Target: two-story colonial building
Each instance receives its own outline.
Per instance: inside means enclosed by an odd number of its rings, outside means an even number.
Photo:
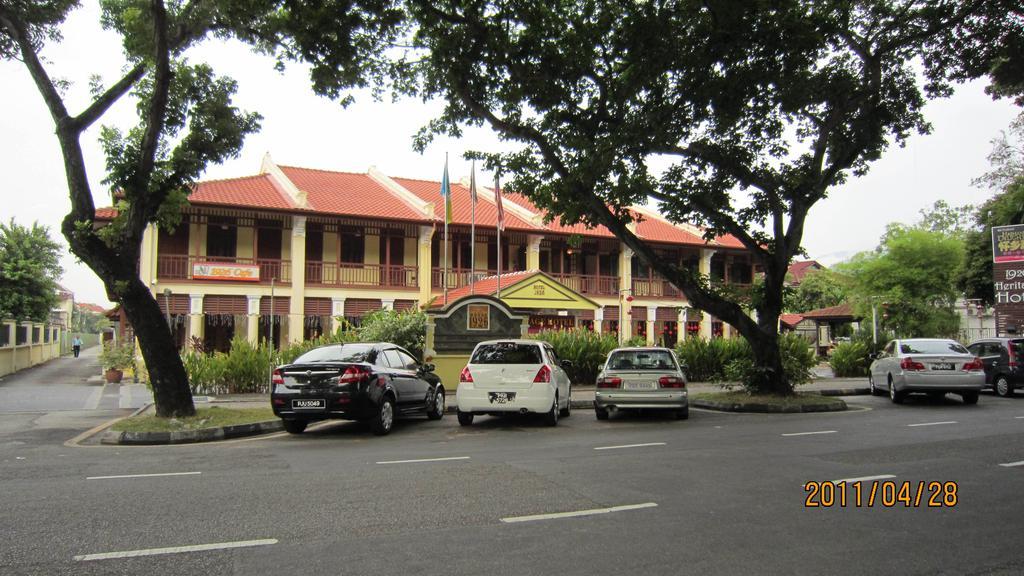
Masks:
[[[453,220],[449,227],[449,272],[443,273],[444,211],[439,182],[390,177],[372,168],[367,173],[348,173],[277,165],[267,155],[258,175],[197,183],[179,225],[172,233],[151,225],[144,234],[140,272],[168,318],[180,346],[193,337],[201,338],[209,349],[225,349],[234,335],[245,335],[249,340],[296,341],[338,328],[340,317],[356,325],[365,313],[382,308],[401,310],[425,305],[444,296],[444,277],[453,292],[478,278],[497,274],[497,210],[492,189],[481,188],[476,209],[476,247],[471,249],[471,200],[466,182],[452,184]],[[625,338],[641,334],[650,342],[673,344],[681,335],[728,336],[728,329],[715,318],[691,309],[679,290],[650,271],[606,229],[544,223],[545,214],[523,196],[505,191],[503,197],[505,229],[501,236],[502,272],[540,270],[598,305],[597,310],[531,310],[530,329],[581,326],[600,331],[621,331]],[[698,270],[717,281],[748,284],[753,280],[751,260],[737,239],[726,237],[705,243],[700,229],[670,223],[654,210],[637,207],[642,220],[634,224],[636,234],[655,246],[662,257]],[[99,212],[100,219],[113,217],[111,209]]]

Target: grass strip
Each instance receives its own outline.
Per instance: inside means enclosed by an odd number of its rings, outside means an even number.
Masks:
[[[149,414],[140,415],[120,421],[113,425],[112,429],[116,431],[141,432],[161,432],[190,431],[274,420],[276,417],[270,407],[262,408],[227,408],[215,406],[196,409],[196,416],[187,418],[164,418]]]

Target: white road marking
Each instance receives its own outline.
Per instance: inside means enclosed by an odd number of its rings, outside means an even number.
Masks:
[[[932,422],[912,424],[909,424],[906,426],[911,427],[931,426],[938,425],[943,425],[958,424],[958,421],[940,421],[938,422]]]
[[[655,442],[653,443],[645,443],[625,445],[607,446],[602,447],[598,447],[592,448],[595,450],[606,450],[626,448],[642,447],[657,446],[663,446],[667,444],[664,442]]]
[[[94,410],[98,409],[99,404],[102,399],[105,385],[94,388],[82,409],[89,410]]]
[[[397,460],[393,461],[381,461],[375,463],[377,464],[392,464],[411,463],[434,462],[442,461],[465,460],[471,459],[469,456],[460,456],[458,457],[447,457],[424,459]]]
[[[657,507],[657,503],[650,502],[640,504],[616,506],[612,507],[568,512],[553,513],[514,517],[502,518],[502,523],[515,523],[544,520],[597,515],[632,510]]]
[[[198,475],[202,473],[198,471],[192,472],[159,473],[147,474],[125,475],[98,476],[90,477],[85,478],[89,480],[114,479],[135,478],[162,477],[175,476]]]
[[[876,480],[882,480],[886,479],[895,478],[895,475],[887,474],[882,475],[868,476],[864,477],[848,478],[834,480],[833,483],[847,482],[848,483],[869,481]]]
[[[72,557],[76,561],[87,561],[126,558],[167,554],[229,549],[270,545],[278,543],[276,539],[254,540],[217,543],[197,545],[174,547],[146,549],[127,551],[80,555]]]
[[[1016,419],[1024,419],[1024,416],[1018,416],[1016,417],[1014,418]]]
[[[1024,466],[1024,461],[1020,461],[1016,462],[1006,463],[999,464],[999,466],[1004,467],[1011,467]]]
[[[835,430],[828,430],[824,431],[803,432],[799,433],[789,433],[781,434],[781,436],[786,437],[794,436],[815,435],[837,433],[837,431]]]

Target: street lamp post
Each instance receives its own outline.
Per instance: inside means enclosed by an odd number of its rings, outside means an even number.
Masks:
[[[168,328],[171,330],[173,338],[173,327],[171,322],[170,299],[172,292],[170,288],[164,288],[163,293],[165,300],[165,306]]]

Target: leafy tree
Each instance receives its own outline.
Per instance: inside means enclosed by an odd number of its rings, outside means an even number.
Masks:
[[[945,234],[963,239],[972,228],[975,208],[969,204],[957,207],[950,206],[945,200],[936,200],[931,209],[920,209],[921,220],[917,227],[928,230]]]
[[[109,298],[121,304],[134,329],[153,384],[158,416],[187,416],[195,413],[185,371],[156,300],[136,272],[142,235],[147,224],[157,222],[166,228],[176,225],[191,185],[208,165],[237,155],[245,136],[259,128],[259,115],[241,111],[231,103],[237,85],[229,78],[217,75],[208,65],[187,61],[187,51],[209,37],[235,38],[277,56],[279,65],[290,59],[300,59],[332,71],[332,75],[313,74],[314,88],[337,97],[345,87],[366,85],[380,60],[376,55],[391,39],[402,17],[389,0],[327,0],[311,3],[283,0],[102,0],[102,25],[122,36],[126,74],[108,87],[92,83],[93,101],[77,115],[68,110],[57,81],[47,71],[39,52],[47,41],[60,39],[60,26],[77,3],[72,0],[23,0],[0,3],[0,57],[23,61],[51,115],[63,155],[71,205],[61,229],[73,252],[103,280]],[[107,157],[105,182],[115,193],[117,216],[110,224],[98,228],[93,197],[79,139],[116,102],[130,94],[137,102],[138,123],[126,130],[106,126],[100,137]]]
[[[59,260],[60,246],[50,238],[48,228],[35,223],[30,227],[20,226],[12,218],[8,224],[0,223],[0,318],[12,318],[20,320],[48,321],[52,310],[58,302],[58,279],[62,272]]]
[[[910,134],[929,131],[921,110],[928,99],[951,93],[951,78],[983,76],[1004,52],[990,49],[1022,35],[1007,13],[1021,10],[1016,1],[847,1],[795,0],[739,2],[539,2],[411,0],[410,11],[418,26],[413,42],[425,55],[399,62],[407,80],[399,87],[424,97],[443,96],[449,104],[421,133],[417,142],[423,147],[434,133],[460,134],[464,125],[488,125],[506,139],[524,145],[517,153],[487,156],[490,167],[512,171],[512,186],[565,222],[606,226],[639,258],[683,291],[691,304],[731,324],[751,343],[758,375],[752,386],[761,392],[792,393],[778,347],[777,319],[783,308],[784,277],[790,260],[799,251],[809,208],[850,177],[864,174],[892,143],[902,144]],[[705,225],[708,239],[728,233],[739,240],[765,272],[759,293],[752,297],[757,320],[706,278],[662,258],[627,225],[637,217],[627,207],[648,202],[653,197],[670,220]],[[649,167],[654,158],[674,163],[660,175]]]
[[[1004,133],[994,141],[993,152],[988,156],[993,169],[975,183],[998,189],[998,193],[979,207],[975,214],[975,226],[965,234],[965,254],[957,285],[967,298],[980,300],[987,305],[994,304],[993,268],[992,263],[992,227],[1024,223],[1024,113],[1016,118],[1009,128],[1009,134]]]
[[[793,291],[787,302],[787,310],[799,313],[839,305],[847,299],[849,288],[849,279],[842,275],[830,270],[814,270],[808,272],[800,283]]]
[[[955,237],[918,228],[892,227],[877,250],[858,254],[848,262],[835,267],[851,277],[858,306],[865,317],[870,317],[872,301],[879,306],[880,325],[883,330],[892,330],[900,337],[930,337],[955,336],[958,328],[958,318],[953,307],[959,293],[955,286],[957,268],[963,254],[963,242]]]

